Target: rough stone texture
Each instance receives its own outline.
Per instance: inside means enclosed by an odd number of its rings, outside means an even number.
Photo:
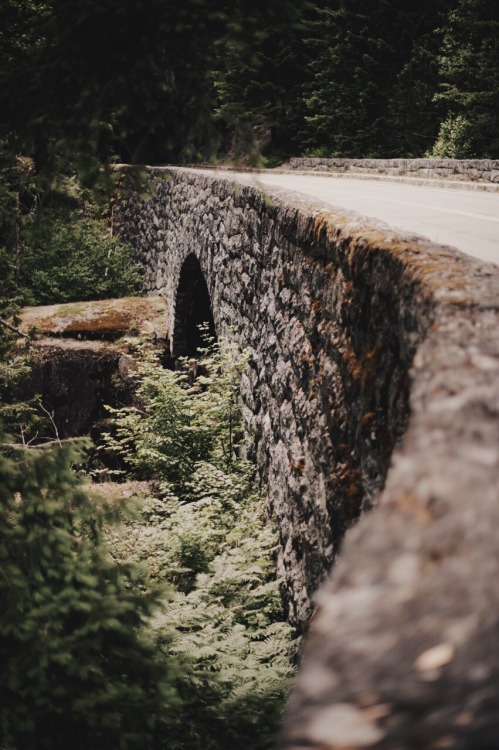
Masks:
[[[182,267],[189,256],[197,256],[209,290],[217,334],[236,336],[251,358],[242,382],[243,409],[248,430],[254,436],[256,456],[269,498],[269,508],[278,520],[282,545],[279,567],[286,584],[291,619],[303,624],[311,613],[311,597],[333,564],[348,526],[375,503],[385,480],[393,448],[405,429],[408,412],[409,370],[414,353],[441,309],[466,307],[494,271],[447,248],[433,246],[421,238],[399,236],[380,223],[369,222],[351,213],[340,214],[275,188],[264,195],[254,188],[231,185],[230,180],[156,169],[151,176],[154,195],[146,200],[130,197],[117,212],[122,234],[145,266],[148,292],[166,296],[170,311],[170,331],[175,329],[176,294]]]
[[[32,329],[51,337],[62,336],[112,340],[128,335],[139,334],[151,338],[167,338],[167,306],[163,297],[149,298],[129,297],[127,298],[81,302],[24,308],[21,320],[21,331],[26,332]]]
[[[289,165],[291,169],[322,171],[349,172],[360,174],[364,174],[409,175],[414,177],[433,178],[446,178],[454,180],[479,181],[499,183],[499,160],[482,159],[477,160],[439,159],[357,159],[331,158],[291,158]]]
[[[212,300],[215,325],[220,335],[236,324],[239,341],[251,351],[242,391],[247,425],[255,437],[257,455],[269,493],[270,508],[280,522],[282,542],[281,570],[286,579],[293,617],[302,621],[310,611],[307,601],[338,552],[342,536],[363,509],[378,505],[347,532],[335,571],[318,593],[300,670],[290,702],[281,739],[282,750],[425,749],[495,750],[499,745],[499,546],[499,269],[417,238],[396,235],[383,225],[331,211],[276,189],[266,194],[227,181],[172,171],[168,179],[156,174],[156,195],[144,204],[133,198],[121,208],[122,230],[146,266],[149,289],[167,296],[174,327],[176,285],[184,259],[192,252],[199,258]]]
[[[21,317],[20,329],[25,332],[34,329],[43,336],[36,339],[31,375],[26,387],[26,396],[41,394],[43,407],[52,417],[59,438],[89,435],[97,438],[99,422],[109,416],[104,405],[116,406],[133,402],[134,386],[129,376],[135,367],[131,353],[133,342],[122,337],[140,334],[162,349],[168,346],[167,307],[163,297],[150,298],[129,298],[25,308]]]
[[[442,310],[415,358],[412,376],[411,416],[404,440],[397,450],[376,512],[364,518],[348,535],[335,573],[318,596],[318,609],[311,628],[301,671],[290,703],[281,747],[286,748],[383,748],[398,749],[446,748],[491,750],[499,746],[499,551],[497,539],[499,524],[499,364],[498,307],[496,294],[461,310]],[[345,736],[333,713],[346,708],[353,717]],[[362,729],[366,733],[359,741],[357,733]]]

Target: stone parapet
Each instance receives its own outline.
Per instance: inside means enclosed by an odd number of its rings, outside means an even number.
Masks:
[[[144,265],[148,292],[166,296],[174,330],[176,289],[185,260],[193,253],[198,259],[209,290],[217,334],[234,337],[250,356],[241,391],[244,415],[272,515],[279,526],[281,541],[279,563],[291,619],[303,625],[313,611],[302,664],[291,699],[280,746],[287,750],[324,749],[494,748],[499,742],[499,544],[499,269],[418,237],[398,234],[385,225],[327,207],[279,189],[259,190],[232,184],[230,180],[172,169],[151,171],[148,199],[132,195],[115,210],[120,230]]]
[[[377,174],[395,176],[408,176],[416,178],[432,178],[468,181],[499,183],[499,160],[483,159],[471,160],[422,158],[418,159],[357,159],[335,158],[297,158],[290,158],[289,165],[290,169],[323,172],[349,172],[353,174]]]

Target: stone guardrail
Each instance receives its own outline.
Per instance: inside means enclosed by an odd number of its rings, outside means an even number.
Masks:
[[[461,181],[475,181],[495,183],[499,183],[499,160],[481,159],[472,160],[444,159],[357,159],[335,158],[303,158],[290,158],[289,168],[299,170],[327,172],[350,172],[356,174],[375,174],[395,176],[405,176],[417,178],[443,178]]]
[[[264,195],[255,188],[235,186],[229,181],[174,169],[151,172],[151,197],[130,196],[115,212],[121,231],[144,264],[148,291],[166,296],[174,328],[177,289],[185,263],[199,263],[210,293],[217,332],[221,335],[235,325],[240,345],[249,349],[249,365],[242,384],[243,409],[269,498],[269,508],[280,527],[282,546],[278,568],[286,584],[291,617],[303,622],[315,602],[301,666],[289,703],[280,744],[284,750],[424,750],[493,750],[499,743],[499,269],[445,247],[391,231],[388,227],[272,188]],[[333,572],[314,596],[313,592],[337,557]]]

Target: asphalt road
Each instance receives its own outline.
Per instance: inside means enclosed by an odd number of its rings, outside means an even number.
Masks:
[[[273,172],[248,173],[224,172],[219,170],[217,173],[236,181],[261,187],[278,186],[319,200],[335,207],[354,211],[364,216],[384,221],[393,228],[422,235],[440,244],[451,245],[472,256],[499,265],[499,193],[491,193],[465,189],[457,189],[375,180],[330,177]],[[201,170],[208,175],[216,170]]]

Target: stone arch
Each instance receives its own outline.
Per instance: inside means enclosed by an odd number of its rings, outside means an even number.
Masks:
[[[203,343],[199,327],[204,324],[208,326],[208,332],[211,337],[216,338],[216,332],[208,286],[199,261],[195,254],[191,253],[187,257],[182,266],[175,297],[175,316],[172,341],[172,355],[174,359],[185,356],[190,357],[195,357]]]

